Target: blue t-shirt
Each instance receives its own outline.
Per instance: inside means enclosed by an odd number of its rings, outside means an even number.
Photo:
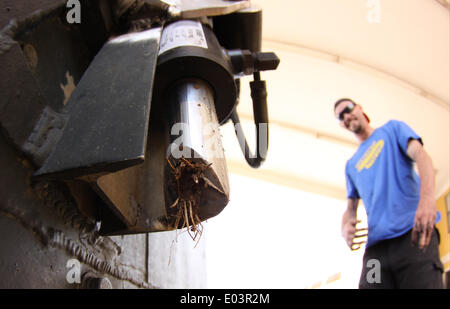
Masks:
[[[413,161],[408,157],[406,150],[410,139],[417,139],[422,143],[421,139],[408,125],[400,121],[392,120],[379,128],[375,129],[371,136],[361,144],[355,154],[347,161],[346,170],[347,198],[361,198],[366,209],[369,230],[366,248],[381,240],[398,237],[413,228],[415,215],[420,197],[420,180],[413,167]],[[440,219],[440,213],[436,221]]]

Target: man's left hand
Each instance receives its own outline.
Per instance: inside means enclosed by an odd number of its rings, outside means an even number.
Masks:
[[[412,233],[412,241],[413,245],[418,245],[419,249],[424,249],[429,245],[434,228],[434,226],[437,214],[437,206],[435,201],[433,197],[421,197],[419,203],[416,213],[414,227]]]

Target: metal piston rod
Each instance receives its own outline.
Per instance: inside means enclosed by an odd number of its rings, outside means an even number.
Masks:
[[[194,220],[188,218],[185,223],[183,219],[173,223],[177,229],[184,225],[188,226],[198,222],[194,219],[196,214],[201,221],[218,214],[227,205],[229,198],[229,186],[227,168],[219,129],[219,125],[215,109],[213,92],[210,86],[200,79],[183,80],[173,87],[169,93],[169,113],[170,143],[167,151],[166,182],[166,203],[168,214],[176,218],[178,211],[187,205],[192,208]]]

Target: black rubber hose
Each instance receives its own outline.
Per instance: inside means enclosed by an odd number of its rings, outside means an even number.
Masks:
[[[254,74],[254,81],[250,82],[251,94],[253,105],[254,121],[256,129],[256,154],[253,154],[250,150],[241,125],[240,120],[235,108],[230,116],[232,120],[235,128],[235,132],[240,146],[246,160],[249,165],[254,168],[258,168],[265,160],[268,149],[269,121],[268,117],[266,84],[265,81],[261,81],[259,71]]]

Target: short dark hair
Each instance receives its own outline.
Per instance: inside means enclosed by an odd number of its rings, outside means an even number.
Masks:
[[[342,98],[338,100],[337,100],[334,105],[334,110],[335,110],[337,106],[341,103],[345,101],[347,101],[351,102],[356,105],[356,104],[352,99],[346,98]]]

